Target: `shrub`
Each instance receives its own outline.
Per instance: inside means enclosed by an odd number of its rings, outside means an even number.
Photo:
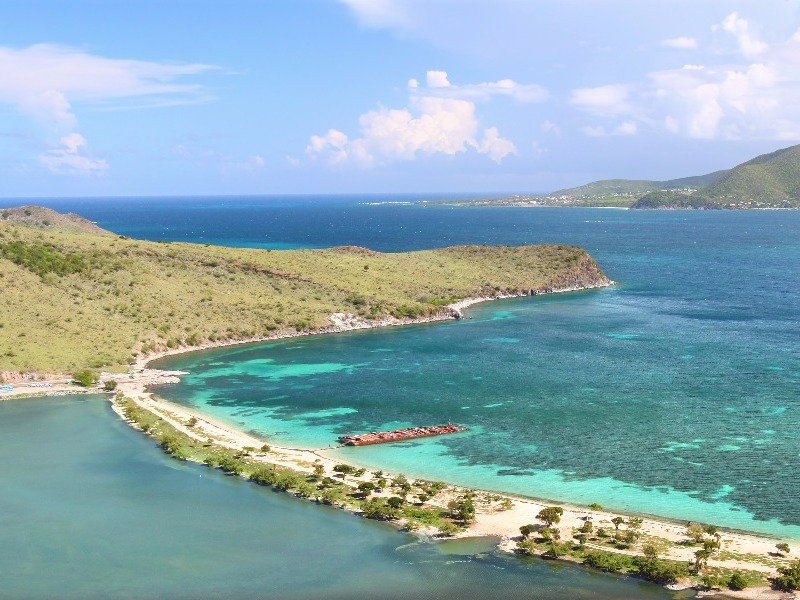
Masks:
[[[800,559],[794,561],[788,566],[778,568],[779,575],[774,579],[774,584],[777,589],[785,591],[800,590]]]
[[[728,582],[728,587],[733,590],[738,591],[742,590],[747,588],[749,583],[744,575],[740,571],[735,571],[731,576]]]
[[[74,373],[71,378],[79,385],[85,387],[89,387],[95,384],[97,380],[97,375],[93,372],[89,370],[85,370]]]
[[[229,474],[236,475],[241,475],[244,466],[242,462],[231,456],[223,455],[217,462],[219,468]]]

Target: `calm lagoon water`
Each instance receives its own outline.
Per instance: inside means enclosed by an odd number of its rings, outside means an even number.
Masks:
[[[431,598],[663,599],[680,597],[650,584],[597,574],[579,567],[498,555],[475,543],[424,544],[385,525],[286,496],[195,464],[179,463],[160,452],[152,441],[131,429],[113,414],[105,398],[86,396],[0,402],[0,435],[6,460],[0,461],[0,565],[2,598],[260,598],[290,599]]]

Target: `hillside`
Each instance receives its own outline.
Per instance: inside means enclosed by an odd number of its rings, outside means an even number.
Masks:
[[[51,222],[49,230],[0,219],[0,371],[66,372],[127,362],[139,353],[211,341],[229,341],[319,330],[330,326],[332,313],[349,313],[368,320],[413,318],[441,315],[445,304],[464,298],[509,293],[532,293],[567,287],[596,287],[609,282],[587,252],[571,246],[475,247],[468,246],[389,255],[355,247],[308,250],[274,251],[133,240],[106,233],[62,232]]]
[[[105,230],[88,220],[74,213],[63,214],[45,207],[29,205],[9,208],[0,208],[0,223],[13,224],[18,224],[42,230],[101,235],[114,235],[113,233]]]
[[[481,198],[431,202],[473,206],[510,206],[615,207],[641,209],[747,209],[770,208],[800,208],[800,144],[754,158],[731,169],[701,175],[663,181],[614,179],[602,180],[576,187],[559,190],[547,195],[521,194],[499,198]]]
[[[708,185],[697,190],[691,199],[683,198],[679,195],[664,194],[660,196],[646,195],[636,202],[632,207],[637,209],[656,208],[718,208],[741,209],[764,208],[800,208],[800,144],[770,153],[758,156],[727,171]]]
[[[719,171],[709,174],[662,181],[648,180],[629,180],[623,179],[601,180],[577,187],[552,192],[551,196],[559,196],[563,195],[574,196],[601,197],[614,194],[634,196],[658,190],[675,190],[689,188],[697,189],[710,185],[725,175],[729,171]]]

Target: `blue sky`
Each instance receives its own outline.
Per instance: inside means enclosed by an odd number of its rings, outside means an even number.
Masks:
[[[800,143],[800,3],[793,0],[266,0],[69,0],[8,0],[0,2],[0,197],[232,194],[447,192],[501,193],[550,191],[603,178],[667,179],[724,169],[762,153]]]

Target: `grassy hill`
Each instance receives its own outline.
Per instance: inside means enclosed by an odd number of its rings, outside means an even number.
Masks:
[[[685,198],[678,194],[648,194],[635,203],[631,208],[729,208],[740,209],[763,208],[800,208],[800,144],[756,157],[727,171],[721,172],[721,176],[692,194],[692,198]]]
[[[477,247],[467,246],[407,253],[386,254],[355,247],[309,250],[275,251],[179,243],[163,243],[134,240],[102,231],[74,231],[74,219],[63,220],[52,215],[31,223],[3,219],[0,211],[0,371],[68,372],[127,362],[139,353],[211,341],[238,340],[296,332],[311,332],[331,325],[331,313],[350,313],[366,319],[411,318],[437,314],[443,305],[459,299],[508,292],[544,291],[569,286],[595,286],[608,282],[594,261],[585,251],[571,246]]]

